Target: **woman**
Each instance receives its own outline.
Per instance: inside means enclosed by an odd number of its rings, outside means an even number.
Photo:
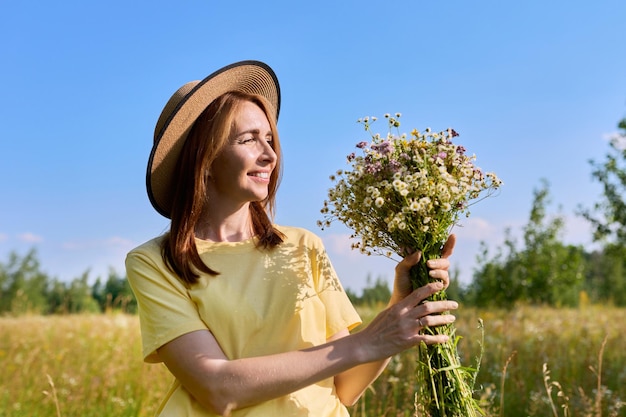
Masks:
[[[458,307],[454,301],[421,303],[425,298],[447,286],[449,262],[445,259],[453,250],[454,236],[447,242],[442,259],[430,261],[431,275],[441,281],[411,292],[407,271],[420,259],[419,251],[407,257],[396,266],[393,293],[388,307],[360,332],[349,332],[362,322],[347,297],[329,261],[320,239],[308,230],[275,225],[271,221],[281,166],[281,151],[276,124],[280,103],[280,91],[274,72],[262,62],[246,61],[227,66],[199,82],[188,83],[175,93],[165,107],[157,123],[154,146],[148,163],[147,182],[149,198],[157,211],[172,220],[169,232],[144,244],[127,254],[127,274],[138,302],[145,362],[164,362],[176,380],[160,407],[159,416],[348,416],[346,405],[354,404],[370,383],[381,373],[391,356],[420,343],[445,343],[445,337],[420,334],[422,327],[451,323],[455,316],[438,314]]]

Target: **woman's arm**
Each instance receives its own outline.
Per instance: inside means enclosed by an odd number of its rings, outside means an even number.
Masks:
[[[438,282],[427,285],[404,296],[396,287],[389,307],[382,312],[363,330],[354,334],[339,334],[325,344],[307,349],[265,356],[232,360],[227,359],[214,336],[207,330],[191,332],[177,338],[158,349],[158,354],[172,373],[200,404],[221,415],[226,415],[232,410],[249,406],[285,395],[327,378],[336,376],[335,381],[340,399],[347,404],[356,401],[363,391],[380,373],[390,357],[423,341],[428,344],[446,342],[446,336],[423,335],[418,332],[426,325],[434,326],[448,323],[455,318],[451,315],[437,315],[442,312],[455,309],[458,305],[452,301],[433,302],[421,304],[423,300],[445,287],[444,283]],[[396,282],[419,260],[419,254],[405,258],[396,269]],[[447,284],[447,273],[442,278]]]
[[[224,416],[234,409],[245,407],[285,395],[324,379],[332,377],[358,365],[383,360],[423,341],[430,343],[444,341],[433,336],[419,334],[420,326],[418,320],[428,314],[446,311],[456,307],[455,302],[436,302],[419,305],[420,301],[442,288],[442,284],[431,284],[416,291],[380,315],[362,331],[309,349],[259,357],[231,360],[226,358],[217,341],[209,331],[197,331],[186,334],[166,344],[157,351],[159,355],[169,369],[198,402],[212,411]],[[445,315],[436,318],[440,325]]]
[[[349,338],[309,349],[266,356],[232,360],[226,358],[213,335],[208,331],[196,331],[182,336],[168,343],[158,350],[158,354],[170,370],[198,402],[213,412],[222,415],[228,415],[230,411],[282,396],[336,374],[358,364],[359,360],[355,354],[355,342]]]

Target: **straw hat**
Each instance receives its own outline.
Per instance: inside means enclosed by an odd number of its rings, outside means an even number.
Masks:
[[[280,89],[276,75],[268,65],[258,61],[242,61],[227,66],[216,71],[201,81],[193,81],[186,84],[176,91],[166,104],[156,124],[153,147],[148,161],[146,182],[149,199],[153,206],[159,213],[168,218],[171,212],[173,193],[172,175],[186,138],[196,120],[212,101],[228,91],[236,91],[264,96],[274,108],[276,120],[280,109]]]

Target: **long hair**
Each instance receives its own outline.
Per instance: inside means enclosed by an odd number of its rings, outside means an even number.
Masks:
[[[236,114],[243,102],[248,101],[258,105],[267,116],[273,136],[273,149],[276,154],[276,165],[270,176],[267,196],[263,201],[251,202],[250,211],[254,233],[258,238],[257,247],[265,249],[273,248],[282,242],[284,236],[275,229],[271,220],[274,214],[276,195],[281,176],[282,164],[280,144],[274,114],[269,103],[264,97],[237,92],[229,92],[219,97],[210,104],[194,123],[184,144],[174,174],[174,187],[170,229],[162,241],[162,256],[166,264],[184,283],[191,284],[196,283],[200,273],[215,275],[220,274],[203,262],[198,252],[195,242],[195,228],[207,200],[207,185],[210,169],[214,161],[226,145],[231,137]]]

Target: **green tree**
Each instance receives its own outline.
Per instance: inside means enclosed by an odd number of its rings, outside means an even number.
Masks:
[[[375,306],[382,303],[385,304],[390,300],[391,292],[387,283],[382,277],[378,277],[375,282],[372,282],[371,275],[368,274],[366,278],[366,286],[361,290],[361,294],[360,296],[354,291],[348,288],[345,291],[352,304],[357,305]]]
[[[93,298],[98,302],[102,311],[107,311],[113,309],[118,309],[127,312],[132,313],[136,312],[137,308],[136,300],[126,277],[120,275],[114,270],[110,268],[107,280],[103,286],[101,279],[98,278],[92,289]]]
[[[391,292],[388,285],[386,281],[379,276],[372,285],[371,279],[371,275],[366,278],[367,286],[363,289],[362,294],[359,300],[360,303],[365,305],[374,306],[378,304],[386,304],[389,300],[391,296]]]
[[[549,183],[543,179],[542,187],[534,191],[534,197],[528,223],[523,229],[523,248],[519,250],[508,229],[504,245],[507,252],[498,251],[494,257],[490,258],[487,246],[483,242],[473,281],[468,290],[468,298],[478,306],[512,307],[518,301],[534,304],[561,305],[575,305],[584,280],[585,262],[583,247],[562,244],[560,238],[564,225],[563,215],[559,215],[548,218],[546,208],[549,203]]]
[[[586,255],[586,262],[588,266],[585,281],[585,291],[589,296],[590,300],[594,302],[607,302],[619,306],[626,306],[626,268],[626,246],[612,243],[608,243],[601,249]]]
[[[92,313],[101,312],[100,308],[96,300],[92,296],[92,290],[88,283],[89,271],[86,271],[79,277],[73,280],[67,288],[67,313],[77,313],[88,312]]]
[[[465,292],[464,298],[470,303],[478,307],[489,307],[493,306],[503,308],[510,307],[520,298],[521,281],[518,277],[519,265],[516,259],[517,253],[515,241],[512,239],[510,229],[506,229],[503,247],[498,247],[494,256],[490,254],[488,245],[484,242],[480,242],[480,250],[476,258],[477,266],[474,272],[472,281]]]
[[[587,283],[587,290],[593,300],[610,300],[618,305],[626,305],[626,171],[626,116],[618,124],[618,133],[612,137],[609,143],[610,148],[603,162],[598,162],[593,160],[589,161],[593,168],[592,177],[601,184],[604,198],[597,202],[590,208],[580,208],[579,214],[591,223],[593,230],[593,240],[604,245],[602,250],[595,252],[588,258],[591,263],[586,279]]]
[[[65,314],[69,313],[69,299],[68,290],[66,284],[62,282],[55,278],[48,286],[47,296],[48,302],[47,314]]]
[[[463,301],[462,296],[463,298],[463,289],[460,280],[460,271],[454,267],[449,270],[449,278],[450,280],[448,288],[446,290],[447,298],[452,300],[459,301]]]
[[[125,312],[135,313],[137,308],[135,299],[126,277],[119,275],[112,270],[103,286],[99,278],[93,287],[89,285],[89,270],[85,271],[82,275],[68,282],[52,279],[46,274],[41,269],[36,250],[32,249],[24,257],[14,252],[9,255],[8,262],[0,264],[0,314],[7,314],[18,315],[27,313],[40,314],[65,314],[89,312],[93,313],[100,312],[110,309],[120,309]]]
[[[622,246],[626,246],[626,203],[625,199],[626,193],[626,117],[618,123],[619,132],[609,141],[610,149],[603,162],[589,161],[593,168],[592,177],[602,185],[604,199],[597,202],[590,208],[580,208],[580,214],[591,223],[594,229],[594,241],[612,241]]]
[[[8,313],[16,315],[27,313],[45,313],[47,310],[47,299],[46,295],[48,278],[46,274],[41,271],[35,248],[31,250],[23,257],[14,252],[10,252],[7,264],[0,264],[0,313]]]
[[[582,248],[561,243],[560,236],[564,228],[564,220],[561,215],[553,217],[551,220],[547,220],[546,207],[549,203],[549,183],[544,179],[542,188],[535,191],[529,222],[524,229],[524,238],[525,250],[521,252],[519,261],[522,269],[522,280],[526,299],[532,303],[556,305],[564,304],[572,305],[577,303],[579,291],[584,281],[584,252]]]

